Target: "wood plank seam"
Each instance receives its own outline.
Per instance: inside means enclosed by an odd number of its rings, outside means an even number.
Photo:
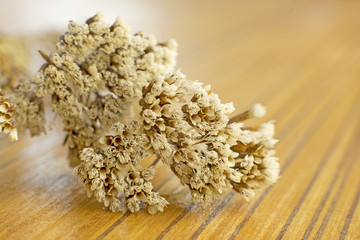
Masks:
[[[328,199],[332,191],[336,181],[338,178],[340,174],[340,173],[345,166],[340,162],[338,168],[339,170],[337,171],[330,184],[320,203],[315,212],[302,238],[303,239],[308,239],[324,207],[326,202]],[[344,124],[343,126],[345,127],[346,125]],[[350,147],[347,149],[351,149]],[[352,144],[351,147],[353,147]],[[336,139],[335,137],[334,140]]]
[[[343,191],[345,183],[348,177],[349,176],[345,175],[342,180],[340,186],[339,186],[337,191],[326,214],[319,229],[318,230],[314,239],[321,239],[321,237],[334,210],[336,206]],[[350,170],[352,165],[357,161],[357,157],[354,157],[351,162],[347,169],[347,173]],[[360,151],[356,154],[359,156]]]
[[[131,212],[128,211],[125,213],[115,222],[108,228],[96,238],[96,240],[100,240],[103,239],[112,231],[119,225],[128,217],[131,215]],[[155,191],[157,191],[163,187],[166,183],[167,182],[174,177],[174,174],[170,174],[159,186],[155,188]]]
[[[203,223],[194,233],[191,237],[190,239],[193,240],[197,239],[202,232],[208,225],[219,213],[227,204],[235,194],[235,193],[233,190],[222,202],[207,218]]]
[[[330,155],[335,151],[338,140],[341,136],[347,126],[349,121],[353,120],[353,118],[351,118],[351,114],[356,110],[357,105],[357,101],[354,101],[352,105],[349,109],[347,113],[344,118],[344,122],[340,125],[337,131],[336,135],[333,139],[325,154],[320,162],[319,166],[324,166],[327,161]],[[288,218],[285,224],[282,228],[276,239],[277,240],[283,239],[282,238],[286,232],[288,227],[289,227],[304,201],[318,177],[321,172],[322,172],[323,168],[318,168],[314,175],[313,176],[310,182],[307,186],[300,199]]]
[[[340,234],[340,240],[346,239],[345,238],[346,235],[350,224],[356,208],[359,202],[360,196],[360,184],[358,187],[358,191],[355,199],[354,200],[350,210],[346,218],[346,220],[343,228]]]
[[[166,229],[162,231],[156,239],[157,240],[161,240],[171,229],[174,225],[175,225],[195,206],[195,203],[192,202],[191,204],[186,207],[184,211],[183,210],[179,216],[173,221],[171,223]]]

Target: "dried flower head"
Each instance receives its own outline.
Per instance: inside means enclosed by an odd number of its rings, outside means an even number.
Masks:
[[[155,171],[154,167],[144,168],[141,165],[141,161],[152,153],[147,148],[149,141],[148,137],[143,133],[135,133],[139,127],[138,122],[133,121],[126,125],[119,123],[115,123],[113,129],[119,134],[112,136],[106,136],[100,139],[101,146],[96,153],[93,148],[86,148],[82,150],[80,155],[81,163],[74,169],[74,173],[78,178],[79,182],[83,183],[89,197],[94,195],[97,200],[102,203],[112,211],[115,212],[128,210],[132,212],[136,212],[140,210],[142,205],[148,208],[149,213],[153,214],[159,211],[163,211],[164,207],[168,202],[158,193],[154,191],[150,180],[154,177]]]
[[[210,87],[202,87],[201,83],[186,79],[179,71],[165,76],[158,75],[153,80],[143,91],[143,99],[140,101],[145,132],[149,136],[152,148],[174,172],[184,184],[190,188],[193,200],[205,203],[211,203],[214,198],[218,198],[225,190],[233,188],[247,198],[251,197],[254,189],[266,186],[276,181],[279,167],[273,149],[276,140],[272,138],[274,133],[273,122],[263,124],[250,130],[243,128],[243,123],[229,123],[229,114],[235,110],[232,103],[222,104],[217,95],[210,91]],[[253,117],[262,117],[265,113],[265,109],[257,103],[252,109],[242,114],[241,120]]]
[[[18,136],[17,127],[13,120],[13,114],[15,109],[13,105],[8,98],[5,98],[1,89],[0,90],[0,133],[4,132],[5,134],[9,134],[9,139],[11,142],[16,141],[18,140]]]
[[[136,106],[141,96],[141,88],[149,83],[155,74],[163,74],[174,69],[177,44],[173,39],[159,44],[152,35],[146,37],[140,32],[134,35],[129,34],[130,29],[118,18],[113,25],[109,26],[103,22],[101,15],[97,15],[87,20],[85,24],[78,24],[71,21],[68,27],[68,31],[63,35],[57,45],[57,50],[48,56],[42,53],[47,62],[37,74],[35,80],[38,85],[35,94],[41,98],[45,93],[52,95],[52,110],[62,117],[64,125],[64,129],[67,133],[67,141],[70,151],[70,157],[73,166],[79,164],[78,152],[87,147],[96,147],[98,140],[115,122],[124,121],[135,114]]]

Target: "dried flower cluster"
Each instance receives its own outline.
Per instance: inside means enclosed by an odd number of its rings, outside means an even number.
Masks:
[[[153,36],[144,36],[141,32],[130,36],[130,29],[118,18],[112,26],[105,25],[99,13],[82,24],[70,22],[67,32],[61,37],[56,50],[48,55],[40,51],[46,62],[36,74],[34,82],[23,82],[14,89],[14,104],[18,108],[15,115],[16,122],[21,126],[30,129],[33,136],[45,131],[45,123],[43,99],[46,94],[51,95],[51,108],[63,121],[71,166],[75,166],[74,173],[85,188],[89,197],[93,196],[100,202],[114,212],[125,211],[137,212],[144,207],[152,214],[163,210],[168,203],[166,199],[154,190],[151,182],[155,173],[155,166],[145,167],[144,160],[155,154],[168,166],[179,179],[181,183],[190,189],[192,199],[205,205],[222,196],[223,192],[232,189],[238,192],[246,199],[252,199],[255,190],[270,185],[278,179],[279,165],[273,149],[277,141],[273,139],[274,125],[272,121],[251,127],[245,127],[243,121],[265,116],[265,108],[259,104],[230,120],[229,116],[235,109],[232,103],[222,104],[217,94],[211,91],[210,86],[203,86],[200,82],[187,79],[181,72],[174,70],[177,44],[173,39],[159,44]],[[10,114],[14,110],[8,106],[1,114]],[[1,106],[8,104],[4,99]]]
[[[17,125],[14,123],[13,118],[14,108],[9,99],[4,97],[1,88],[0,91],[0,133],[4,132],[5,134],[9,134],[9,139],[11,142],[19,140],[18,139]]]
[[[174,69],[177,44],[172,39],[164,43],[157,43],[153,36],[146,37],[140,32],[132,36],[129,28],[118,18],[112,26],[106,25],[103,21],[101,15],[97,15],[81,25],[73,22],[68,25],[68,30],[57,45],[57,50],[44,58],[48,61],[37,74],[35,80],[39,87],[36,90],[36,96],[41,97],[46,93],[52,95],[52,110],[62,117],[64,125],[64,129],[67,133],[67,142],[70,149],[70,157],[72,165],[79,165],[79,151],[87,147],[96,147],[98,140],[114,123],[131,118],[137,103],[141,96],[141,89],[157,74],[163,74]]]
[[[29,129],[31,136],[36,136],[46,132],[45,127],[45,116],[43,104],[43,98],[36,96],[35,92],[38,86],[32,82],[28,81],[22,81],[13,90],[13,96],[12,98],[14,103],[17,108],[16,113],[14,116],[15,119],[20,128],[25,129]]]
[[[232,188],[241,193],[247,199],[251,197],[254,189],[265,186],[276,181],[279,167],[273,149],[276,142],[273,138],[274,130],[272,122],[263,124],[253,130],[243,129],[243,123],[229,123],[228,115],[235,110],[232,103],[222,104],[217,95],[210,91],[210,86],[203,88],[199,82],[188,80],[179,71],[165,76],[157,76],[143,91],[143,97],[141,101],[144,132],[149,136],[152,148],[173,171],[177,175],[181,182],[190,188],[193,200],[207,204],[212,202],[214,198],[218,198],[226,190]],[[246,118],[256,116],[260,117],[265,113],[265,109],[260,105],[255,105]]]

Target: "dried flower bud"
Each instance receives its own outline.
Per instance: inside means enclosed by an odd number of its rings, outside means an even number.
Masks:
[[[266,112],[265,107],[264,107],[260,104],[255,104],[249,111],[249,118],[260,118],[265,116]]]

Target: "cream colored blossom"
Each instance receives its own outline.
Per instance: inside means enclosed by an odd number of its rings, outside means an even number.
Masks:
[[[266,112],[265,108],[260,104],[255,104],[249,111],[249,117],[251,118],[255,117],[253,118],[260,118],[265,116]]]

